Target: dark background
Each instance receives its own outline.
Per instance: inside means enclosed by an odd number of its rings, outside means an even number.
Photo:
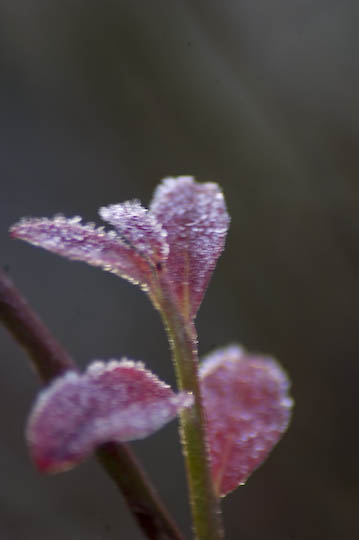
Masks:
[[[142,360],[166,381],[175,384],[166,341],[159,319],[142,291],[115,277],[80,263],[70,262],[8,238],[7,228],[21,216],[51,216],[58,211],[95,220],[98,206],[137,197],[147,204],[156,183],[166,175],[193,174],[200,180],[220,181],[233,219],[227,245],[198,316],[201,354],[232,341],[277,356],[291,375],[296,406],[292,426],[266,464],[242,487],[223,501],[228,540],[284,540],[356,538],[358,534],[359,473],[358,458],[358,306],[359,234],[358,5],[356,1],[259,0],[97,1],[0,0],[0,139],[1,204],[0,221],[1,266],[5,268],[53,331],[83,367],[93,358],[128,357]],[[0,327],[0,538],[5,540],[142,539],[115,487],[91,459],[72,472],[53,477],[41,477],[29,462],[23,434],[26,417],[40,385],[24,353]],[[182,460],[174,424],[134,446],[169,506],[190,537]]]

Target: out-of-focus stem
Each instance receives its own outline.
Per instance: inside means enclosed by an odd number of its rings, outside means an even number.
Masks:
[[[124,444],[118,444],[110,442],[99,447],[96,452],[97,458],[112,479],[120,489],[137,521],[148,538],[155,540],[184,540],[180,532],[152,486],[148,477],[128,445]]]
[[[121,491],[131,512],[147,538],[151,540],[183,540],[182,536],[165,508],[147,476],[128,445],[109,442],[99,447],[96,453],[98,460]],[[0,319],[13,336],[15,340],[23,346],[31,358],[34,366],[40,377],[45,383],[69,369],[76,370],[76,366],[68,354],[56,340],[35,312],[8,278],[0,270]]]
[[[12,282],[4,273],[0,271],[0,320],[13,336],[16,341],[26,350],[32,361],[33,365],[42,381],[47,382],[53,378],[60,375],[65,371],[71,369],[76,369],[74,362],[53,336]]]

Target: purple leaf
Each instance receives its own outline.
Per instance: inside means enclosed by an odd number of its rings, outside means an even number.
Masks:
[[[152,275],[152,271],[148,263],[141,255],[129,246],[113,231],[105,232],[102,227],[95,229],[92,224],[84,225],[80,223],[81,218],[76,217],[68,220],[60,215],[51,220],[46,218],[36,218],[22,219],[10,229],[12,236],[26,241],[30,243],[71,259],[83,261],[94,266],[99,266],[106,270],[111,271],[136,283],[140,283],[145,286],[149,285]]]
[[[132,247],[154,266],[159,262],[163,262],[167,257],[169,249],[166,239],[167,233],[157,221],[154,215],[146,209],[137,201],[128,201],[124,203],[112,205],[100,208],[99,213],[103,220],[109,222],[117,231],[119,235],[128,246]]]
[[[117,274],[139,284],[148,291],[157,306],[160,287],[172,297],[185,319],[195,317],[217,259],[223,250],[229,219],[223,196],[218,186],[212,183],[199,184],[192,177],[166,178],[155,191],[150,210],[145,209],[138,201],[130,201],[101,208],[99,212],[102,218],[113,226],[117,231],[105,231],[103,227],[96,229],[93,224],[83,225],[80,218],[66,219],[60,215],[52,219],[23,219],[10,229],[13,237],[19,238],[58,254],[76,260],[81,260]]]
[[[288,426],[292,401],[288,394],[289,382],[285,373],[276,361],[270,358],[249,355],[237,346],[232,346],[213,352],[203,361],[200,370],[202,392],[207,419],[212,475],[218,495],[223,496],[245,482],[251,473],[262,463]]]
[[[56,472],[68,469],[84,459],[96,446],[109,441],[122,442],[146,437],[159,429],[174,418],[180,409],[192,405],[192,396],[184,393],[176,394],[141,364],[126,360],[118,361],[114,360],[106,364],[97,361],[91,364],[85,373],[68,372],[40,393],[30,416],[27,428],[27,437],[32,457],[39,470],[43,472]]]
[[[183,314],[186,318],[195,316],[203,297],[206,288],[216,262],[224,247],[225,239],[229,224],[229,218],[222,193],[217,185],[213,183],[196,183],[192,177],[166,178],[156,189],[154,195],[150,209],[167,232],[167,239],[170,249],[167,261],[168,277],[175,297]]]

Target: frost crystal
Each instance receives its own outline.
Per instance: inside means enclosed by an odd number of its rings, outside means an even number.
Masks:
[[[147,258],[154,265],[159,262],[165,260],[168,254],[168,245],[166,241],[166,233],[153,215],[136,201],[129,201],[122,204],[118,204],[100,208],[99,213],[103,220],[109,222],[117,231],[120,236],[125,242]]]
[[[157,219],[163,226],[167,232],[167,239],[170,249],[167,264],[168,273],[174,294],[185,315],[194,317],[198,309],[217,260],[223,249],[229,224],[229,218],[226,208],[223,195],[216,183],[196,183],[192,177],[185,177],[167,178],[156,189],[150,208]]]
[[[75,260],[79,260],[115,273],[132,281],[146,285],[149,280],[150,273],[147,262],[135,251],[130,247],[113,231],[106,232],[101,228],[96,228],[91,224],[84,225],[78,222],[80,218],[66,219],[60,215],[52,219],[42,218],[25,218],[10,228],[12,236],[27,241],[35,246],[39,246],[59,255]]]
[[[218,494],[223,496],[245,482],[251,473],[262,463],[288,426],[292,401],[288,394],[289,382],[286,375],[277,362],[270,358],[249,355],[237,346],[232,346],[217,351],[208,356],[201,365],[200,372],[204,406],[206,411],[212,473],[214,483]]]
[[[146,209],[137,201],[130,201],[100,208],[99,212],[103,220],[111,224],[116,229],[108,232],[101,227],[96,229],[94,224],[83,225],[79,217],[67,219],[60,215],[52,219],[23,219],[11,228],[11,235],[65,257],[86,262],[117,274],[141,285],[146,290],[150,292],[157,306],[156,297],[160,283],[168,289],[164,293],[170,295],[185,318],[195,317],[217,259],[223,249],[229,220],[223,196],[217,185],[212,183],[197,184],[192,177],[166,178],[155,192],[150,211]],[[158,280],[159,271],[166,279]]]
[[[109,441],[120,442],[143,438],[156,431],[173,419],[181,408],[191,405],[192,397],[188,394],[182,393],[176,394],[141,364],[126,360],[118,361],[114,360],[106,364],[99,361],[92,363],[84,374],[69,372],[54,381],[52,385],[40,393],[30,416],[27,429],[27,437],[32,457],[38,468],[44,472],[58,472],[72,467],[85,458],[96,446]]]

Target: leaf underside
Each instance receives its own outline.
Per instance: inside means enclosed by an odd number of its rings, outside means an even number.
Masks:
[[[204,406],[206,411],[212,475],[218,495],[223,496],[245,482],[252,472],[263,462],[288,426],[292,401],[288,394],[289,383],[286,374],[274,359],[247,354],[239,346],[231,346],[212,353],[203,361],[200,370]]]
[[[27,429],[27,437],[32,457],[38,469],[44,472],[55,472],[65,470],[72,467],[85,458],[96,446],[109,441],[122,442],[144,438],[156,431],[173,419],[181,408],[191,404],[192,398],[188,394],[182,393],[176,394],[141,364],[126,360],[105,363],[97,361],[90,365],[85,373],[68,372],[40,393],[29,419]]]

